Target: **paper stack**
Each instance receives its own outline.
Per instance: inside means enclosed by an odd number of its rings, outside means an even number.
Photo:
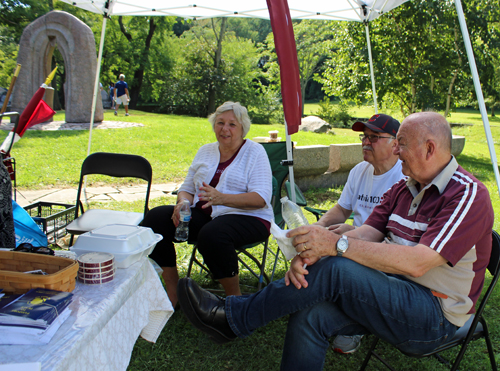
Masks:
[[[67,307],[71,302],[73,294],[54,290],[37,288],[29,291],[25,294],[21,295],[6,295],[0,299],[0,344],[44,344],[48,343],[57,330],[69,316],[71,312]]]

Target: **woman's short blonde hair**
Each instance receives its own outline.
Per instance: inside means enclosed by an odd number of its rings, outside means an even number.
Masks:
[[[238,102],[227,101],[217,108],[216,111],[209,116],[208,119],[211,124],[215,133],[215,126],[216,118],[224,112],[232,110],[238,122],[242,125],[243,131],[243,138],[246,136],[250,129],[251,121],[248,115],[247,109]]]

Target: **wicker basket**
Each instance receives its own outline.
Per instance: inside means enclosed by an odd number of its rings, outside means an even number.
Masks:
[[[8,294],[22,294],[34,288],[43,288],[61,291],[71,292],[75,287],[76,278],[78,269],[78,263],[74,260],[60,257],[31,253],[7,251],[0,251],[0,287]],[[28,271],[36,270],[39,269],[45,271],[49,275],[39,275],[22,273]]]

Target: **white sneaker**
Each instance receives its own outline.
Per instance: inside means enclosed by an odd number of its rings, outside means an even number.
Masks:
[[[125,116],[129,116],[129,113],[126,113]]]
[[[114,115],[117,116],[117,111],[114,111]]]
[[[360,335],[348,336],[339,335],[334,339],[333,346],[333,350],[339,353],[346,354],[350,354],[356,352],[359,348],[361,339],[364,335]]]

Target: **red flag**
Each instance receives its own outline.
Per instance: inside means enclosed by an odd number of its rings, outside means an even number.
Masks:
[[[29,123],[30,119],[35,112],[39,103],[42,99],[45,92],[45,87],[40,87],[35,93],[23,111],[19,118],[17,129],[16,128],[16,132],[20,137],[25,131]]]
[[[8,154],[10,157],[10,151],[13,144],[17,142],[28,128],[32,126],[49,120],[56,112],[43,101],[42,99],[48,86],[54,77],[57,69],[57,66],[49,75],[46,80],[35,93],[23,111],[19,118],[17,126],[12,129],[0,147],[0,152]]]
[[[287,0],[267,0],[271,24],[274,36],[276,50],[280,67],[281,91],[285,118],[290,135],[296,133],[301,122],[302,102],[299,71],[296,47],[294,36],[293,27],[288,5]]]
[[[0,148],[0,152],[9,154],[11,148],[13,144],[20,140],[25,131],[32,126],[49,120],[56,112],[46,104],[42,99],[45,92],[45,87],[41,86],[36,92],[20,116],[17,127],[14,127],[5,139]]]
[[[31,115],[28,119],[22,130],[19,130],[19,124],[17,132],[21,137],[28,128],[37,124],[45,122],[52,118],[56,112],[44,101],[40,100],[33,111]],[[22,117],[25,111],[23,111]]]

